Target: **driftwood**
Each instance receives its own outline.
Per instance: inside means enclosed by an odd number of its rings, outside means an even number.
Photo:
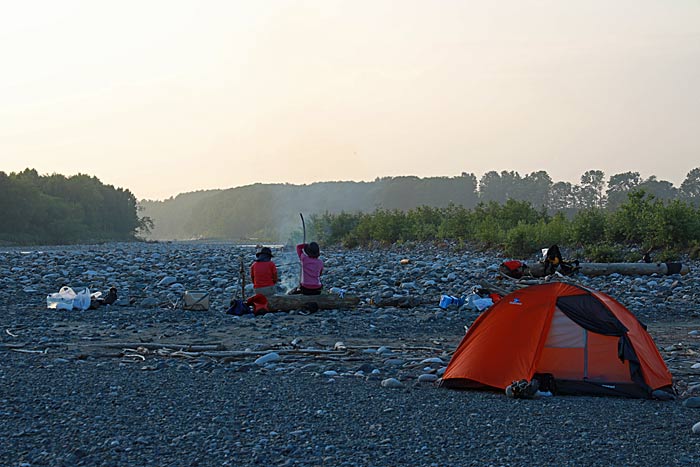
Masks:
[[[48,348],[47,348],[43,350],[35,350],[16,348],[12,348],[11,351],[22,353],[35,354],[47,354],[48,352]]]
[[[342,298],[338,295],[332,294],[308,295],[300,295],[275,295],[267,297],[268,301],[268,307],[270,311],[279,311],[302,310],[312,307],[319,309],[345,309],[354,307],[359,304],[360,299],[356,296],[346,295]]]
[[[158,350],[167,349],[176,351],[180,350],[188,352],[200,352],[225,350],[225,346],[221,343],[215,344],[188,344],[166,343],[149,343],[137,342],[125,343],[116,342],[114,343],[95,343],[81,344],[85,346],[104,347],[109,348],[132,349],[142,348],[148,350]]]
[[[609,275],[615,273],[623,275],[646,275],[657,274],[662,275],[679,274],[683,275],[688,274],[690,270],[688,266],[680,263],[579,263],[579,273],[588,276]],[[525,269],[534,277],[544,277],[544,263],[527,263],[528,269]]]
[[[27,344],[21,343],[23,344],[0,344],[0,350],[3,350],[8,349],[6,350],[18,349],[23,347]]]
[[[494,292],[502,296],[504,296],[511,292],[484,280],[480,280],[479,284],[482,288],[490,292]]]

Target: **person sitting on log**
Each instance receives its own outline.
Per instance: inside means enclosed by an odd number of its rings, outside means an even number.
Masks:
[[[323,268],[323,261],[319,258],[320,254],[320,250],[319,245],[315,242],[297,244],[296,249],[297,253],[301,262],[301,274],[300,285],[291,291],[290,294],[319,295],[322,290],[322,285],[320,278]]]
[[[254,290],[256,294],[261,294],[267,296],[275,295],[276,289],[276,285],[278,281],[278,272],[275,263],[271,260],[273,256],[270,247],[263,247],[256,254],[256,259],[250,267],[250,276],[253,283]]]

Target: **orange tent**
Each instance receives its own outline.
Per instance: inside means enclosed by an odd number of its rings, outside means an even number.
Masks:
[[[516,380],[537,378],[543,381],[553,381],[556,393],[616,395],[634,397],[651,397],[651,393],[659,388],[672,393],[672,376],[644,325],[624,306],[606,294],[589,289],[564,283],[550,283],[525,288],[507,295],[477,318],[456,350],[443,376],[442,386],[457,388],[489,387],[503,389]]]

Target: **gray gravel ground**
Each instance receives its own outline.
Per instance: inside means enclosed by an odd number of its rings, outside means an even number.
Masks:
[[[700,391],[692,364],[698,362],[699,348],[696,337],[700,324],[691,299],[697,278],[677,278],[682,286],[668,286],[659,302],[652,281],[662,284],[663,278],[645,278],[633,292],[634,311],[645,318],[682,391],[682,398],[672,402],[594,397],[558,396],[533,400],[512,400],[497,392],[453,391],[417,381],[420,375],[439,373],[477,313],[464,310],[441,310],[427,302],[408,308],[364,304],[353,310],[329,310],[306,316],[295,313],[278,313],[256,318],[232,318],[216,307],[204,312],[125,306],[78,312],[45,310],[41,279],[48,272],[16,262],[0,279],[5,287],[0,296],[0,466],[293,466],[649,466],[700,465],[699,437],[690,430],[700,419],[699,411],[682,403]],[[137,348],[139,342],[170,344],[217,344],[228,351],[251,351],[228,359],[197,353],[159,353]],[[266,364],[255,364],[256,357],[275,351],[280,359]],[[402,385],[396,390],[380,385],[386,378],[396,378]],[[339,341],[349,349],[344,352],[333,351]],[[337,280],[350,284],[355,280],[350,274]],[[465,270],[462,274],[477,278],[481,272]],[[427,278],[441,284],[440,273]],[[161,266],[158,275],[173,274]],[[455,289],[460,277],[447,283]],[[374,285],[377,295],[386,284]],[[425,358],[445,362],[425,364]],[[623,288],[620,277],[614,286]]]
[[[10,466],[146,465],[171,466],[224,465],[452,466],[475,465],[521,466],[532,465],[587,466],[639,466],[699,465],[698,439],[688,429],[699,417],[679,403],[605,398],[561,397],[539,400],[511,400],[498,393],[450,391],[427,386],[385,389],[372,382],[338,378],[331,383],[305,373],[282,374],[254,371],[241,373],[225,367],[200,372],[184,364],[169,365],[156,371],[139,371],[137,367],[113,362],[46,362],[44,357],[9,353],[2,363],[0,464]]]

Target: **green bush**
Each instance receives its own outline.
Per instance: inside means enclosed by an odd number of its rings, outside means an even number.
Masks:
[[[628,201],[619,207],[619,209],[610,215],[607,240],[617,243],[638,244],[649,244],[653,237],[653,233],[657,228],[657,222],[655,214],[654,198],[653,195],[648,195],[642,190],[632,192],[628,196]]]
[[[606,212],[600,209],[590,208],[578,212],[574,217],[571,223],[571,229],[572,239],[575,243],[583,245],[590,245],[599,243],[605,240],[606,228],[609,222],[608,217],[610,216]]]
[[[654,207],[654,220],[655,222],[653,240],[654,244],[666,248],[676,248],[689,246],[692,241],[700,239],[699,233],[700,225],[698,211],[688,204],[678,200],[674,200],[665,205],[659,202]]]
[[[695,241],[690,245],[689,250],[689,255],[690,259],[695,260],[699,260],[700,258],[700,243],[699,241]]]
[[[472,210],[452,203],[445,208],[421,207],[407,211],[379,209],[370,214],[356,213],[324,214],[313,219],[312,225],[317,237],[327,244],[341,243],[349,248],[377,242],[388,244],[416,241],[449,241],[478,248],[503,248],[509,256],[522,257],[554,244],[565,247],[573,243],[584,246],[584,253],[590,260],[598,262],[637,261],[641,255],[636,252],[654,248],[667,250],[670,256],[694,245],[695,250],[700,250],[700,210],[680,201],[672,201],[666,204],[640,191],[629,194],[627,202],[614,212],[608,212],[596,207],[580,211],[569,221],[562,212],[550,217],[544,212],[535,210],[528,202],[509,200],[503,205],[493,202],[481,203]]]
[[[592,245],[584,247],[584,257],[590,262],[599,262],[603,263],[618,262],[625,262],[625,256],[623,250],[618,246],[605,243]]]
[[[506,255],[513,257],[523,257],[528,256],[539,249],[541,245],[538,241],[538,226],[521,222],[515,227],[511,229],[507,232],[504,248]]]

